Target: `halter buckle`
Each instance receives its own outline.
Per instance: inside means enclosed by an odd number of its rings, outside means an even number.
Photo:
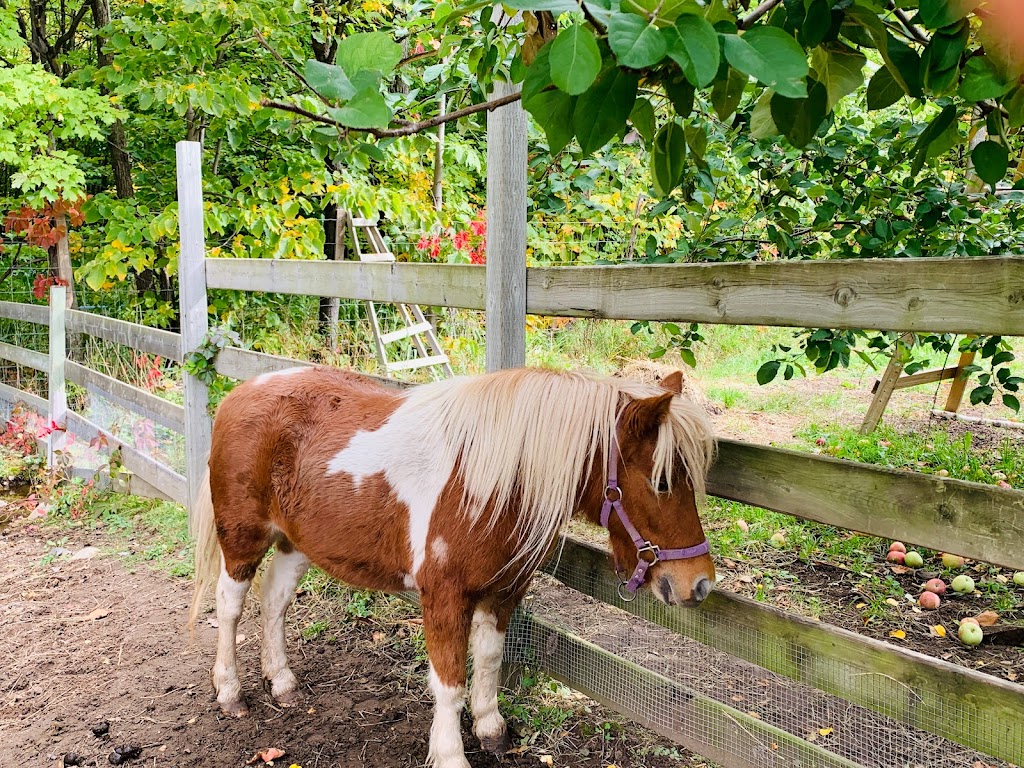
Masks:
[[[646,561],[650,567],[660,562],[660,546],[653,544],[649,541],[645,541],[643,547],[638,547],[637,552],[638,560],[644,560],[643,554],[650,553],[653,559]]]
[[[604,491],[604,496],[606,500],[612,503],[621,502],[623,498],[623,494],[620,488],[616,485],[607,485]]]

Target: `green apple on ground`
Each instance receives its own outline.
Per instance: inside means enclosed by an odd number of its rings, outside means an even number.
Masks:
[[[960,574],[952,582],[951,586],[954,591],[963,594],[967,594],[973,592],[975,588],[975,583],[972,577],[965,574]]]
[[[1013,576],[1013,583],[1018,586],[1024,587],[1024,571],[1018,571]]]
[[[961,621],[958,631],[958,636],[962,644],[969,646],[977,646],[982,642],[984,634],[979,624],[976,622]]]
[[[920,553],[912,550],[905,554],[904,562],[908,567],[915,568],[923,567],[924,559]]]
[[[944,566],[948,568],[955,568],[962,567],[965,562],[964,558],[954,554],[946,553],[941,554],[941,560]]]

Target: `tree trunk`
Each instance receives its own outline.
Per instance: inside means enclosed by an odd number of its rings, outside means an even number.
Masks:
[[[117,197],[123,200],[132,197],[134,192],[132,179],[130,158],[127,151],[127,141],[124,126],[121,121],[117,121],[111,126],[109,135],[110,157]],[[110,23],[110,11],[109,0],[91,0],[91,6],[94,26],[96,30],[96,59],[98,67],[110,66],[113,62],[113,55],[103,50],[106,40],[100,32]],[[103,88],[103,93],[108,93],[108,89]]]

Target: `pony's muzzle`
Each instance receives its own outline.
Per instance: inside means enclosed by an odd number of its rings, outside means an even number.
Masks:
[[[687,607],[695,607],[704,601],[714,588],[714,581],[703,574],[699,575],[685,587],[687,580],[685,576],[668,573],[662,573],[652,581],[651,588],[657,598],[668,605]]]

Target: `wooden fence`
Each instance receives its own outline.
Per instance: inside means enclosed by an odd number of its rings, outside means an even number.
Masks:
[[[961,259],[550,268],[529,270],[526,279],[526,311],[541,315],[1010,335],[1024,335],[1024,258]],[[554,571],[567,585],[782,675],[1006,761],[1024,764],[1024,687],[847,631],[812,622],[719,590],[697,612],[675,611],[669,624],[644,601],[622,606],[604,553],[570,541],[562,561],[577,563],[577,569]],[[880,537],[899,539],[1024,571],[1024,492],[884,468],[723,439],[710,480],[711,494]],[[197,150],[179,152],[179,197],[182,208],[182,336],[71,311],[62,316],[68,330],[91,334],[180,361],[202,343],[206,327],[208,290],[230,289],[481,309],[487,305],[485,267],[341,262],[260,261],[205,258],[202,237],[202,201]],[[67,364],[63,374],[186,434],[187,470],[185,477],[122,444],[124,465],[161,494],[182,503],[192,499],[210,441],[206,388],[188,375],[184,408],[74,364]],[[667,697],[665,706],[699,707],[713,722],[783,744],[804,764],[850,765],[835,756],[815,761],[822,749],[753,720],[745,713],[685,688]],[[552,625],[547,628],[562,644],[621,682],[648,677],[667,692],[679,688]],[[239,379],[306,363],[229,347],[214,362],[219,373]],[[537,654],[538,663],[553,674],[622,711],[650,719],[598,689],[586,666],[568,669],[561,654]],[[658,729],[727,766],[758,764],[752,759],[721,751],[722,729],[712,728],[703,736],[655,724]],[[761,646],[736,643],[736,624],[752,628],[796,650],[781,660]],[[0,302],[0,317],[54,324],[53,309]],[[910,691],[904,699],[880,701],[862,680],[882,675]],[[49,357],[0,342],[0,357],[49,371]],[[86,432],[107,433],[70,412],[67,422]],[[543,626],[544,618],[524,616],[524,624]],[[976,713],[977,717],[943,717],[948,712]],[[3,385],[0,396],[19,396]],[[22,397],[37,409],[39,398]]]

